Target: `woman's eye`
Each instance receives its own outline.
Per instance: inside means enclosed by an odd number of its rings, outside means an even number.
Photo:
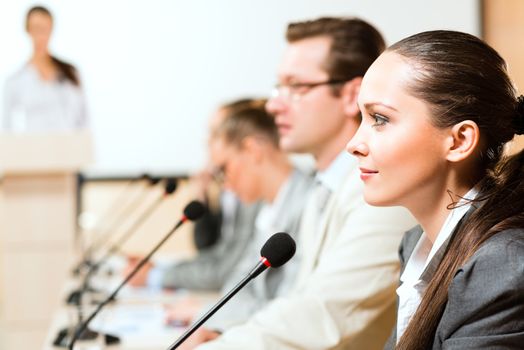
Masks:
[[[376,113],[371,116],[374,120],[374,124],[371,126],[375,127],[382,126],[388,123],[389,121],[390,120],[386,117]]]

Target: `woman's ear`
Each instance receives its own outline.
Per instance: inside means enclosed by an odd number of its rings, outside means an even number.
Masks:
[[[459,162],[469,158],[472,154],[476,152],[480,137],[480,132],[477,124],[470,120],[466,120],[454,125],[449,131],[448,142],[446,145],[446,159],[451,162]]]
[[[359,115],[360,111],[358,105],[358,96],[362,80],[362,77],[357,77],[345,83],[341,90],[340,94],[341,94],[344,112],[346,116],[351,117]]]

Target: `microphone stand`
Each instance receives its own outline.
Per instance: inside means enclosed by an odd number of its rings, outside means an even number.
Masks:
[[[78,305],[81,294],[87,292],[96,292],[96,290],[90,288],[89,281],[94,272],[108,260],[111,256],[113,254],[118,251],[123,244],[135,233],[138,228],[151,214],[162,202],[165,197],[163,195],[156,200],[134,223],[120,238],[117,242],[115,242],[101,259],[97,262],[91,265],[83,280],[82,286],[81,288],[70,293],[66,300],[68,304]]]
[[[75,267],[73,270],[73,275],[78,275],[81,271],[83,267],[92,267],[93,263],[91,260],[92,253],[102,246],[108,241],[111,236],[111,232],[115,232],[117,227],[121,224],[124,219],[142,203],[142,199],[144,192],[148,187],[143,187],[133,199],[133,201],[127,205],[123,212],[120,214],[110,227],[103,231],[105,233],[100,235],[102,237],[97,240],[87,248],[81,260]]]
[[[71,331],[68,326],[59,331],[53,342],[53,346],[58,347],[67,347],[70,340],[69,339],[71,335]],[[85,340],[94,340],[101,334],[86,327],[78,337],[78,339]],[[110,334],[104,334],[104,341],[106,345],[118,344],[120,342],[120,338],[118,336]],[[79,303],[74,306],[77,310],[78,319],[77,324],[83,323],[83,311],[82,309],[83,305],[81,301],[83,295],[80,292],[79,297]]]
[[[188,329],[166,350],[172,350],[176,349],[212,316],[225,304],[235,295],[247,284],[253,279],[270,266],[266,258],[262,258],[262,259],[249,274],[245,277],[230,291],[224,296],[208,311],[200,318]]]
[[[272,235],[265,243],[261,250],[261,261],[251,270],[247,276],[243,279],[228,293],[223,297],[205,314],[178,338],[176,342],[171,345],[167,350],[173,350],[177,348],[188,338],[205,322],[250,281],[256,277],[269,267],[279,267],[286,263],[294,254],[296,250],[296,244],[290,235],[281,231]]]
[[[182,218],[173,228],[153,249],[149,254],[142,259],[139,263],[126,277],[108,298],[107,298],[101,303],[96,308],[85,321],[78,326],[68,346],[68,349],[73,350],[73,347],[76,341],[81,338],[84,332],[87,328],[89,324],[94,318],[108,303],[112,301],[121,289],[126,285],[129,280],[133,278],[138,271],[149,261],[152,256],[171,236],[186,220],[187,222],[187,217],[184,215]]]

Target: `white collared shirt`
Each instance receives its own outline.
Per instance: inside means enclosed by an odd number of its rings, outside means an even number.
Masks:
[[[356,158],[352,157],[346,152],[344,151],[337,156],[325,170],[317,172],[315,176],[315,187],[313,190],[312,199],[315,203],[317,219],[316,223],[318,229],[325,217],[325,209],[331,195],[340,189],[349,171],[356,166]]]
[[[284,201],[289,190],[291,178],[297,174],[295,169],[280,187],[272,203],[264,202],[256,218],[255,223],[256,231],[263,234],[258,234],[254,236],[260,241],[255,242],[255,246],[262,246],[271,235],[276,232],[275,228],[277,217],[284,209],[286,204]]]
[[[434,244],[430,241],[425,232],[423,232],[408,261],[400,278],[401,284],[396,291],[399,298],[399,304],[397,318],[397,343],[406,329],[411,318],[416,311],[422,299],[423,294],[427,287],[428,278],[432,277],[437,267],[440,262],[449,238],[460,221],[472,205],[466,201],[475,198],[478,192],[474,187],[459,202],[458,206],[451,211],[437,236]],[[423,272],[427,273],[425,280],[421,279]]]
[[[322,171],[318,171],[315,177],[317,181],[318,181],[333,193],[340,189],[349,171],[356,166],[357,161],[355,157],[350,156],[345,150],[336,157],[326,169]]]
[[[220,204],[221,216],[222,220],[221,227],[227,226],[228,227],[232,227],[234,224],[235,216],[237,212],[240,202],[238,198],[231,190],[223,189],[220,193],[219,200]],[[234,234],[233,230],[224,230],[220,229],[220,234],[227,238]]]
[[[43,80],[34,66],[28,63],[8,79],[5,85],[4,94],[3,128],[7,131],[22,132],[68,131],[88,127],[84,95],[81,88],[66,80]]]

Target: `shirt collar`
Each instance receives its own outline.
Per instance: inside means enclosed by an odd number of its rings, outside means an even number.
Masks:
[[[322,171],[318,171],[315,177],[318,182],[319,182],[328,189],[332,192],[336,192],[340,187],[347,176],[347,173],[354,167],[356,167],[357,163],[356,159],[348,154],[345,150],[336,157],[326,169]]]
[[[297,176],[297,170],[294,170],[282,184],[279,189],[272,203],[264,202],[255,220],[255,224],[258,229],[262,231],[271,231],[276,223],[277,218],[279,214],[283,211],[288,191],[289,193],[291,180],[295,176]]]
[[[411,281],[411,284],[418,280],[427,282],[431,279],[445,252],[451,236],[472,205],[471,201],[477,196],[478,192],[477,188],[472,188],[458,203],[456,207],[450,211],[443,225],[440,230],[434,243],[432,245],[425,232],[423,232],[406,265],[404,272],[400,278],[402,282]]]

